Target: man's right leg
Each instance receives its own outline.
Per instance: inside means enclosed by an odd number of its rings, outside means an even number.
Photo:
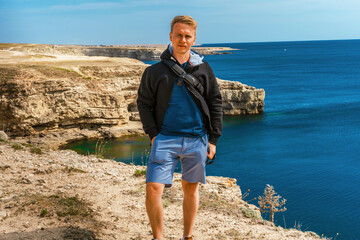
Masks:
[[[150,222],[154,238],[159,240],[163,238],[163,212],[162,195],[165,185],[165,184],[153,182],[147,182],[146,187],[146,208],[147,212]]]

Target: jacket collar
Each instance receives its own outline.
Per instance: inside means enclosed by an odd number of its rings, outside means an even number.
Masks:
[[[204,57],[203,55],[199,53],[192,49],[190,49],[190,57],[189,61],[192,66],[197,66],[203,63],[203,61],[202,61]],[[160,58],[163,59],[169,59],[173,60],[172,58],[176,59],[173,57],[172,56],[173,48],[172,43],[170,43],[165,51],[161,54]],[[177,60],[176,62],[178,62]]]

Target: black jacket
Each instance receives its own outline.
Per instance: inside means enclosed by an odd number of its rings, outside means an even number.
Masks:
[[[142,76],[141,82],[138,91],[138,95],[137,104],[144,131],[148,134],[151,139],[157,135],[160,131],[163,119],[168,106],[173,88],[177,78],[177,75],[167,66],[164,63],[160,62],[146,68]],[[222,128],[222,99],[215,76],[211,68],[207,62],[203,62],[201,65],[193,66],[188,63],[184,70],[200,80],[205,90],[203,95],[203,99],[195,95],[199,94],[195,89],[190,86],[186,85],[189,92],[201,110],[205,126],[209,135],[209,142],[216,145],[217,141],[221,134]],[[163,59],[170,59],[171,54],[168,48],[162,54],[160,58]]]

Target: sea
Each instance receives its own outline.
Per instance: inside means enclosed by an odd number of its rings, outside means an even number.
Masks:
[[[230,47],[236,49],[232,54],[214,55],[207,55],[204,60],[208,62],[218,78],[232,81],[236,81],[265,90],[265,106],[263,114],[243,116],[225,116],[222,135],[217,146],[217,154],[215,162],[207,167],[207,175],[231,177],[236,179],[243,193],[250,191],[245,200],[258,206],[257,200],[251,200],[262,195],[267,184],[272,185],[277,193],[286,199],[286,212],[275,213],[275,224],[287,228],[296,228],[305,231],[313,231],[321,236],[338,240],[360,240],[360,72],[360,40],[330,40],[323,41],[236,43],[203,44],[202,47]],[[104,156],[127,163],[138,164],[145,164],[150,150],[148,137],[130,137],[108,140]],[[76,143],[68,147],[84,154],[93,153],[96,141],[90,140]],[[269,219],[269,214],[263,214],[264,219]],[[155,62],[145,62],[151,65]]]

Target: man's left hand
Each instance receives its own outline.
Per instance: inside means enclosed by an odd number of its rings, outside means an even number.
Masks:
[[[207,156],[209,159],[213,159],[214,156],[216,152],[216,145],[209,143],[209,151],[207,152]]]

